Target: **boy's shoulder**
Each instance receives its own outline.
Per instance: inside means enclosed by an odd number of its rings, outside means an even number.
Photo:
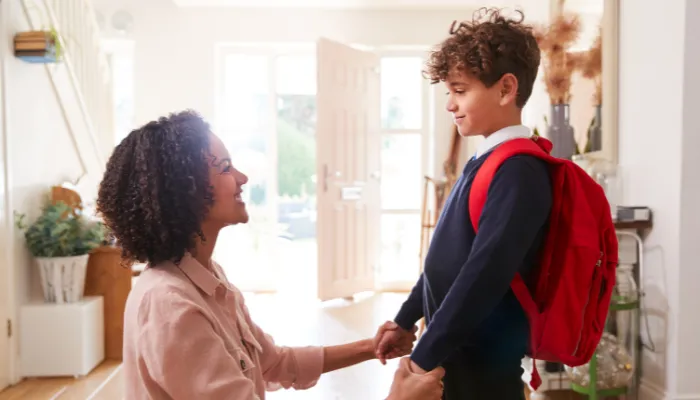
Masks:
[[[535,190],[535,188],[542,189],[550,189],[551,185],[551,177],[548,162],[531,155],[522,154],[510,157],[504,161],[496,172],[493,179],[498,180],[506,184],[506,186],[514,188],[519,187],[529,187]]]
[[[526,154],[519,154],[510,157],[504,160],[496,174],[511,173],[517,172],[518,174],[525,173],[541,174],[544,175],[549,176],[548,163],[538,157]],[[486,154],[484,162],[492,155],[493,151]]]

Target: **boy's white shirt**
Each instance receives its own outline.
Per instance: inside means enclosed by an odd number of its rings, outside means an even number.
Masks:
[[[529,138],[532,134],[531,129],[523,125],[516,125],[503,128],[493,133],[484,139],[478,146],[475,154],[475,158],[479,158],[493,148],[506,141],[517,138]]]

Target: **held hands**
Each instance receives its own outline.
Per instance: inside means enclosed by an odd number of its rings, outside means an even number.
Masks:
[[[415,373],[411,369],[412,362],[407,358],[402,358],[398,369],[395,374],[390,393],[387,400],[441,400],[444,388],[442,381],[444,374],[444,369],[439,367],[429,372],[422,374]]]
[[[404,330],[392,321],[388,321],[380,326],[374,339],[374,346],[375,354],[382,364],[386,365],[386,360],[407,355],[412,351],[416,337],[417,327],[415,326],[409,331]]]

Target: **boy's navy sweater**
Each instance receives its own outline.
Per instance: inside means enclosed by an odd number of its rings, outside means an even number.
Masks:
[[[395,318],[398,325],[408,330],[422,317],[426,318],[427,328],[411,355],[412,360],[425,370],[431,370],[444,363],[501,363],[510,360],[519,363],[526,350],[529,336],[529,327],[525,314],[509,286],[516,273],[520,272],[527,282],[543,242],[552,201],[550,178],[545,162],[530,156],[515,156],[505,161],[492,179],[476,236],[469,216],[468,197],[475,174],[491,152],[467,163],[446,202],[436,227],[425,262],[424,272]]]

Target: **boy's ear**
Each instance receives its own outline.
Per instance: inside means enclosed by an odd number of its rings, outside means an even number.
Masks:
[[[515,103],[517,95],[518,89],[518,83],[517,79],[514,75],[510,73],[505,73],[501,78],[499,83],[500,89],[500,105],[506,105],[510,103]]]

